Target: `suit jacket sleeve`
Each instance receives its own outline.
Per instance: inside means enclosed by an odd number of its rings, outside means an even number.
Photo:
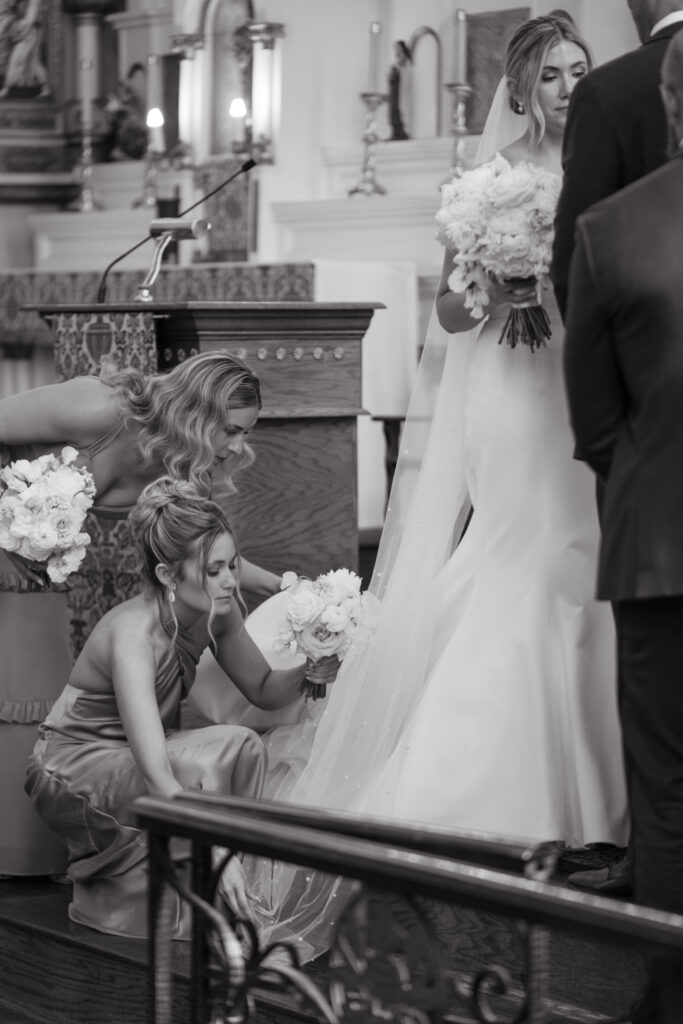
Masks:
[[[598,90],[589,75],[577,83],[571,101],[563,143],[563,158],[564,178],[556,216],[551,275],[561,316],[566,319],[568,280],[577,217],[590,206],[622,187],[622,173],[621,158],[617,135],[601,101]]]
[[[617,438],[626,416],[627,397],[612,341],[608,311],[604,298],[604,289],[600,284],[585,223],[579,220],[576,245],[571,264],[567,324],[564,353],[564,367],[571,422],[576,441],[575,457],[588,463],[601,480],[606,478]]]

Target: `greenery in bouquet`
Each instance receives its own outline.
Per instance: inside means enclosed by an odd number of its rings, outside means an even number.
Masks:
[[[531,306],[513,306],[501,334],[512,348],[521,342],[534,350],[545,343],[550,334],[549,318],[541,303],[541,290],[549,271],[552,253],[553,224],[561,183],[557,175],[527,162],[512,165],[499,154],[493,160],[462,174],[442,187],[442,203],[437,215],[437,237],[453,254],[453,269],[447,281],[452,292],[465,294],[465,305],[474,319],[482,319],[488,306],[491,282],[521,281],[537,283],[538,302]]]
[[[315,699],[326,696],[327,686],[335,680],[340,664],[353,644],[370,636],[376,626],[378,602],[372,594],[361,592],[361,579],[352,571],[338,568],[311,580],[302,578],[293,573],[284,573],[282,588],[290,591],[290,599],[285,614],[285,624],[275,643],[279,651],[289,650],[303,654],[307,658],[306,680],[306,696]]]
[[[12,557],[18,557],[46,574],[52,583],[63,583],[80,565],[91,537],[82,530],[86,515],[94,500],[95,484],[91,473],[75,464],[79,453],[75,448],[66,445],[59,456],[49,453],[32,460],[15,460],[0,471],[0,547]]]

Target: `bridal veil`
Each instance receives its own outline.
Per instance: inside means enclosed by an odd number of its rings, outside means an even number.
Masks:
[[[434,308],[402,432],[400,452],[370,589],[381,602],[378,627],[371,641],[353,647],[345,659],[322,712],[306,766],[297,779],[291,772],[264,797],[333,810],[383,812],[381,797],[374,786],[421,698],[433,660],[440,573],[461,538],[470,508],[465,476],[463,407],[470,353],[482,324],[465,334],[449,335],[440,327]],[[271,908],[267,916],[257,915],[264,942],[297,940],[303,961],[325,950],[348,883],[266,860],[249,859],[245,864],[248,880],[258,898]],[[505,80],[498,85],[475,160],[480,164],[523,134],[527,121],[511,112]]]

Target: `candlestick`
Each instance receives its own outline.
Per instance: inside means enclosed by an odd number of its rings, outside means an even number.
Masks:
[[[93,106],[98,90],[98,44],[99,22],[97,14],[89,12],[79,12],[75,18],[76,28],[77,62],[77,92],[81,109],[81,153],[77,171],[79,179],[79,195],[69,206],[70,211],[89,212],[102,208],[102,204],[95,198],[92,182],[93,158],[92,142],[93,124]]]
[[[469,132],[467,124],[467,101],[474,91],[469,84],[460,82],[446,84],[446,88],[453,96],[452,131],[454,138],[454,146],[450,174],[451,178],[460,174],[465,169],[465,139]]]
[[[363,134],[364,154],[360,177],[355,186],[348,191],[349,196],[362,196],[383,195],[387,190],[376,181],[376,146],[378,139],[376,118],[377,110],[389,97],[385,94],[374,92],[362,92],[361,97],[366,109],[366,120]]]
[[[374,93],[376,94],[380,92],[380,71],[381,23],[373,20],[370,24],[370,32],[369,55],[367,93]]]
[[[468,81],[467,72],[467,15],[464,9],[459,9],[455,12],[454,33],[454,57],[453,74],[454,82],[459,83],[465,83]]]

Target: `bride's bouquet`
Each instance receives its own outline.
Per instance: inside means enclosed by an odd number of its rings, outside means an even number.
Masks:
[[[326,696],[327,688],[335,679],[342,661],[354,642],[369,637],[375,629],[379,602],[372,594],[361,592],[361,579],[353,572],[346,569],[337,569],[324,574],[313,580],[302,578],[290,572],[284,574],[281,588],[290,590],[291,596],[285,612],[285,624],[275,642],[275,649],[282,651],[288,649],[305,655],[307,660],[306,677],[306,698],[316,699]]]
[[[550,322],[540,298],[542,284],[550,269],[554,217],[561,184],[559,176],[527,162],[512,165],[499,154],[493,160],[463,174],[442,187],[442,204],[437,216],[437,238],[454,253],[454,268],[448,280],[449,288],[456,293],[465,293],[465,304],[474,319],[481,319],[489,302],[489,289],[492,281],[536,283],[538,300],[531,306],[513,305],[501,335],[513,348],[519,343],[528,345],[532,350],[544,344],[550,336]]]
[[[0,471],[0,548],[25,560],[40,572],[46,572],[51,582],[62,583],[77,569],[84,557],[90,537],[82,528],[87,512],[94,500],[95,484],[91,472],[74,465],[79,453],[75,448],[66,445],[59,456],[49,453],[32,460],[15,460]]]

